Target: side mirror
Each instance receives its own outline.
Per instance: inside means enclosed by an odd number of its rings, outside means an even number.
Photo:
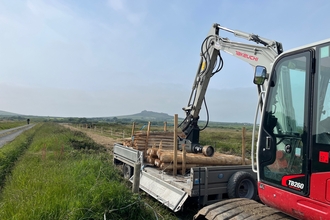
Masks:
[[[261,85],[262,85],[267,77],[267,72],[265,67],[263,66],[256,66],[255,68],[254,81],[253,79],[254,84]]]

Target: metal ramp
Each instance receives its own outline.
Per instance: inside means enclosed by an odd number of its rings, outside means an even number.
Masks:
[[[144,191],[175,212],[179,211],[184,203],[188,197],[188,194],[184,191],[148,173],[144,171],[141,171],[140,184],[140,188]],[[130,180],[132,183],[133,177]]]

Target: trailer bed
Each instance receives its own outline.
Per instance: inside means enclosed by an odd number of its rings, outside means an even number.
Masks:
[[[241,171],[248,173],[256,179],[256,175],[252,170],[251,165],[237,165],[215,166],[204,166],[191,168],[187,174],[183,175],[175,175],[171,172],[166,172],[151,164],[145,163],[142,159],[142,152],[119,144],[115,144],[114,149],[114,163],[132,166],[139,161],[142,165],[140,180],[140,188],[144,191],[175,212],[180,210],[188,197],[193,197],[198,198],[199,203],[204,206],[218,202],[228,197],[228,182],[234,173]],[[133,175],[130,180],[133,181]]]

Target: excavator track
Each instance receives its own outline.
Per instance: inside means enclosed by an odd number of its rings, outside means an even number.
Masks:
[[[200,210],[194,217],[195,220],[244,220],[261,220],[259,219],[266,220],[289,220],[289,219],[293,220],[293,218],[277,210],[264,205],[253,200],[242,198],[238,198],[236,199],[231,199],[222,201],[205,207]]]

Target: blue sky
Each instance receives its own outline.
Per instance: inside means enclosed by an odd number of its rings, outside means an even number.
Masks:
[[[228,28],[256,34],[263,37],[281,42],[286,50],[330,37],[330,30],[326,27],[330,19],[329,14],[330,2],[318,0],[314,1],[302,0],[237,1],[223,0],[198,1],[186,0],[175,1],[171,0],[164,1],[148,0],[131,1],[127,0],[101,0],[97,1],[83,0],[45,0],[1,0],[0,8],[0,110],[29,115],[74,117],[90,117],[115,116],[133,114],[145,110],[167,113],[171,115],[185,116],[182,110],[187,104],[199,62],[200,46],[214,22]],[[257,99],[256,88],[252,82],[253,68],[246,63],[222,52],[224,63],[224,69],[212,78],[206,95],[211,121],[234,122],[253,122]],[[220,32],[220,36],[226,36],[235,41],[243,41],[229,34]],[[201,119],[205,119],[205,111],[201,110]]]

